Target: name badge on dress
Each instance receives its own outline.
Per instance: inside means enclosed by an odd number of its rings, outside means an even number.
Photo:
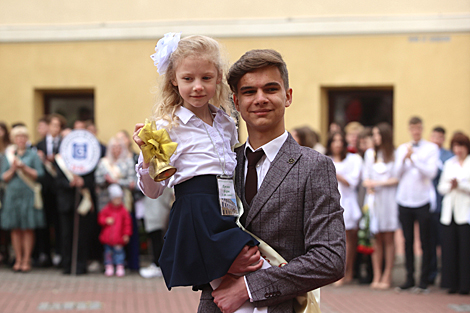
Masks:
[[[221,214],[224,216],[239,216],[239,211],[237,206],[235,190],[234,189],[234,183],[232,178],[228,176],[219,176],[217,177],[219,196],[219,201],[221,209]]]

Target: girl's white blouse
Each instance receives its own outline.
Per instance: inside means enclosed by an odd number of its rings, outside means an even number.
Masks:
[[[362,215],[361,209],[359,207],[357,199],[357,186],[360,180],[362,167],[362,160],[360,156],[356,154],[348,153],[345,159],[340,162],[334,162],[337,174],[339,174],[349,182],[349,187],[338,181],[338,188],[341,196],[340,203],[344,210],[343,214],[346,230],[357,229],[358,225],[358,222]]]
[[[148,169],[142,169],[143,161],[142,153],[140,154],[136,169],[138,180],[138,184],[143,193],[151,198],[156,198],[161,195],[165,187],[172,187],[193,177],[207,174],[218,175],[224,174],[222,168],[225,162],[225,174],[232,176],[236,166],[236,154],[232,151],[232,147],[238,142],[238,135],[234,121],[228,114],[212,105],[208,104],[213,114],[213,126],[206,124],[191,111],[184,107],[179,107],[175,113],[179,120],[179,126],[174,126],[168,131],[171,139],[178,144],[175,154],[170,159],[170,165],[176,167],[177,171],[171,178],[162,182],[155,182],[148,174]],[[162,120],[156,122],[157,129],[165,128],[169,122]]]

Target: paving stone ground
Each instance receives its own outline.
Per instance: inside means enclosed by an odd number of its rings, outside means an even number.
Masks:
[[[171,292],[167,291],[162,279],[143,279],[136,273],[129,273],[123,278],[112,277],[108,278],[101,274],[96,273],[79,276],[62,275],[58,269],[34,269],[28,274],[14,273],[8,267],[0,267],[0,313],[81,312],[104,313],[176,313],[196,312],[198,303],[199,293],[194,292],[189,288],[174,288]],[[430,294],[418,295],[407,292],[398,293],[393,290],[383,291],[375,291],[364,285],[352,284],[340,287],[326,286],[321,290],[321,309],[323,313],[376,312],[406,313],[425,312],[434,313],[470,312],[470,296],[450,295],[434,286],[430,288]],[[399,276],[404,277],[402,265],[397,265],[394,281],[395,285],[402,283]]]

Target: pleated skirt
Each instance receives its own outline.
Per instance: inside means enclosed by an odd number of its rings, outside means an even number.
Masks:
[[[159,262],[168,289],[179,286],[201,286],[225,275],[233,262],[245,245],[254,246],[260,243],[236,225],[236,216],[222,216],[219,202],[217,180],[215,175],[202,175],[193,178],[175,186],[175,195],[176,199],[171,210],[168,228]]]

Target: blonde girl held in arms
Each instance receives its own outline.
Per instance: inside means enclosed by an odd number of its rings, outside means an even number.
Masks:
[[[170,179],[156,183],[148,174],[148,166],[141,155],[136,166],[139,187],[149,198],[156,198],[161,195],[165,187],[174,187],[176,199],[171,211],[168,229],[159,261],[166,284],[169,289],[178,286],[201,286],[211,283],[214,290],[227,273],[238,274],[231,266],[235,259],[244,252],[251,255],[246,261],[248,268],[253,272],[268,262],[261,261],[256,246],[259,242],[236,226],[236,216],[224,215],[221,211],[218,192],[218,176],[232,177],[236,166],[236,155],[231,149],[238,141],[236,126],[230,115],[229,88],[223,81],[223,71],[224,63],[221,59],[219,45],[215,40],[204,36],[190,36],[180,40],[180,34],[169,33],[157,43],[156,52],[152,57],[162,78],[161,87],[161,100],[155,107],[154,118],[157,129],[165,128],[173,142],[178,144],[176,152],[170,159],[170,164],[178,169]],[[137,136],[145,124],[136,124],[133,140],[142,148],[144,142]],[[247,301],[238,312],[260,312]]]

